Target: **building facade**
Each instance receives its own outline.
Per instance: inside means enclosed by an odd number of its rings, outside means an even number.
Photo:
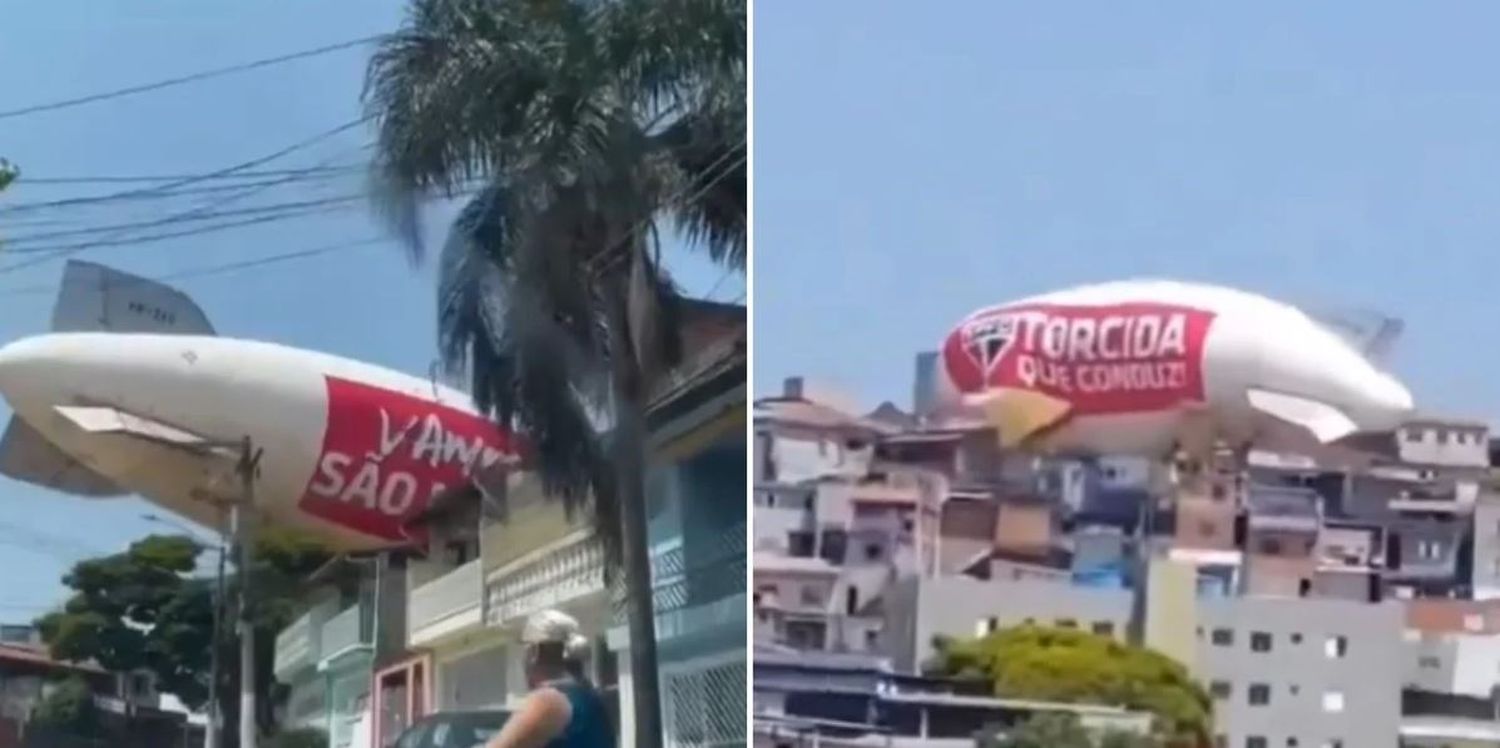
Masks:
[[[1317,748],[1396,747],[1401,713],[1401,686],[1404,664],[1398,645],[1404,626],[1404,610],[1398,602],[1376,604],[1338,600],[1239,597],[1201,600],[1198,607],[1199,629],[1197,673],[1215,699],[1216,728],[1228,746],[1255,748],[1293,745]]]

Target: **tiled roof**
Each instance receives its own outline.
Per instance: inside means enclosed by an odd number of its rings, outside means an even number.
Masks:
[[[24,663],[99,674],[106,674],[105,670],[92,663],[75,663],[56,660],[42,647],[8,644],[0,644],[0,661],[16,663]]]
[[[1406,602],[1406,624],[1408,628],[1431,633],[1500,634],[1500,601],[1482,601],[1435,599],[1414,599]]]
[[[823,404],[807,400],[780,398],[767,398],[755,402],[755,416],[777,422],[833,430],[851,430],[879,434],[893,434],[899,430],[894,426],[851,414]]]

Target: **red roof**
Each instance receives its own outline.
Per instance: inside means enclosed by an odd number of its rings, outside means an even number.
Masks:
[[[56,660],[44,648],[10,644],[0,644],[0,662],[21,663],[107,675],[107,671],[92,663],[75,663]]]

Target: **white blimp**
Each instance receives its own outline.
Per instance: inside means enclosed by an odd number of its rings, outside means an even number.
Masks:
[[[998,430],[1003,446],[1052,453],[1160,456],[1179,448],[1203,456],[1217,444],[1307,455],[1336,452],[1370,434],[1388,434],[1413,414],[1410,390],[1344,336],[1294,306],[1250,293],[1206,284],[1144,280],[1081,286],[985,308],[968,315],[947,335],[939,356],[938,396],[941,408],[980,417]]]
[[[69,262],[54,312],[52,331],[0,347],[0,391],[15,413],[0,442],[0,474],[76,495],[102,498],[133,494],[205,526],[224,528],[226,506],[245,495],[232,469],[239,443],[261,452],[252,508],[262,520],[301,530],[338,550],[371,550],[406,545],[416,540],[405,527],[445,489],[458,486],[485,469],[516,461],[518,441],[473,410],[469,396],[430,381],[357,361],[266,342],[219,337],[195,302],[177,290],[92,263]]]

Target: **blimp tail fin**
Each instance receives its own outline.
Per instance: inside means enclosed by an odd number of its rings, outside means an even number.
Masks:
[[[103,265],[77,260],[69,260],[64,270],[61,287],[54,307],[52,326],[53,332],[101,332],[214,335],[215,331],[202,309],[186,294],[159,281],[133,275]]]
[[[1002,388],[985,396],[982,406],[988,421],[997,430],[1002,448],[1014,448],[1066,419],[1071,411],[1071,405],[1065,401],[1036,391],[1012,388]]]
[[[108,497],[129,493],[105,477],[96,473],[56,447],[41,434],[20,418],[13,416],[0,441],[0,473],[14,479],[80,496],[93,497]]]
[[[1247,392],[1250,405],[1257,410],[1280,420],[1300,426],[1308,431],[1323,444],[1328,444],[1356,433],[1359,427],[1352,419],[1334,406],[1318,401],[1287,394],[1258,389],[1251,389]]]

